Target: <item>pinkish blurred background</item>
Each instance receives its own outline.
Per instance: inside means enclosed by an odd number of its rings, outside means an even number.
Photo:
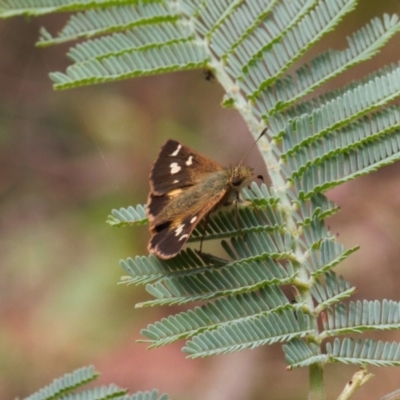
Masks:
[[[118,265],[119,259],[146,253],[146,244],[149,236],[146,227],[115,229],[104,223],[111,209],[146,202],[149,168],[163,142],[168,138],[178,139],[226,165],[238,160],[251,139],[244,123],[237,112],[220,108],[223,93],[217,82],[204,80],[202,71],[164,75],[58,92],[53,91],[48,75],[50,71],[64,70],[69,63],[65,56],[68,46],[40,49],[33,47],[41,25],[53,33],[60,29],[66,16],[58,15],[28,21],[20,18],[0,22],[0,377],[0,399],[11,399],[25,396],[48,384],[54,378],[81,366],[93,363],[102,374],[100,382],[105,384],[113,382],[132,391],[156,388],[175,399],[218,400],[304,399],[307,395],[308,370],[286,372],[280,345],[200,360],[186,360],[180,349],[184,342],[147,352],[145,345],[136,343],[142,328],[169,313],[181,311],[180,307],[135,310],[133,304],[150,298],[143,288],[116,285],[123,272]],[[360,289],[354,299],[400,299],[400,162],[331,191],[328,196],[341,206],[341,213],[329,220],[329,225],[347,247],[359,244],[362,249],[336,269]],[[400,11],[399,0],[383,0],[379,2],[361,0],[358,8],[343,21],[335,33],[328,36],[312,54],[328,47],[342,49],[345,45],[345,37],[375,16]],[[375,59],[356,67],[324,88],[329,89],[359,78],[384,65],[400,60],[399,39],[397,35]],[[377,377],[357,393],[354,399],[376,399],[400,386],[400,370],[395,368],[370,369]],[[327,397],[335,399],[357,368],[331,365],[326,370]],[[400,342],[400,331],[370,336]],[[250,160],[255,169],[262,170],[260,160]]]

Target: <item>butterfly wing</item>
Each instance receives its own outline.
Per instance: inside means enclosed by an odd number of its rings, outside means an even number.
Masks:
[[[156,218],[152,219],[149,214],[150,228],[152,235],[148,247],[149,252],[155,254],[161,258],[168,259],[177,255],[190,236],[193,230],[203,218],[206,215],[218,204],[226,193],[226,190],[221,190],[218,192],[204,192],[200,200],[186,209],[179,210],[176,206],[177,202],[173,202],[170,206],[171,210],[171,218],[165,220]],[[155,201],[159,201],[166,196],[156,196],[150,195],[150,205]],[[189,189],[189,193],[185,193],[179,200],[184,203],[186,197],[192,197]]]
[[[184,188],[196,184],[200,176],[206,173],[214,172],[223,169],[219,164],[174,140],[168,140],[163,146],[152,168],[150,175],[150,182],[151,192],[153,195],[160,196],[177,189]]]

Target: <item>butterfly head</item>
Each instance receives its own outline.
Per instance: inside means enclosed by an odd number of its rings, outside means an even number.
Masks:
[[[232,171],[230,179],[230,185],[234,191],[240,191],[243,187],[249,184],[252,179],[253,175],[253,168],[250,168],[242,165],[238,165],[238,166],[232,169]]]

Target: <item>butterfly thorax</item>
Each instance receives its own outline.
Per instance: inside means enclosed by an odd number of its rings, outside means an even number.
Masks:
[[[193,213],[197,213],[206,204],[215,203],[213,210],[222,206],[228,205],[237,200],[241,189],[251,181],[253,174],[253,169],[246,167],[241,166],[237,167],[201,175],[195,185],[181,189],[173,190],[167,194],[169,201],[169,206],[162,209],[156,217],[157,223],[175,219],[185,211],[189,210]]]

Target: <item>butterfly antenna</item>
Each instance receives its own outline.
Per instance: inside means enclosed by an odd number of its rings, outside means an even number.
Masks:
[[[267,126],[266,128],[264,128],[258,137],[253,143],[242,158],[238,165],[239,166],[241,166],[243,162],[247,157],[254,147],[259,140],[266,132],[268,128]]]

